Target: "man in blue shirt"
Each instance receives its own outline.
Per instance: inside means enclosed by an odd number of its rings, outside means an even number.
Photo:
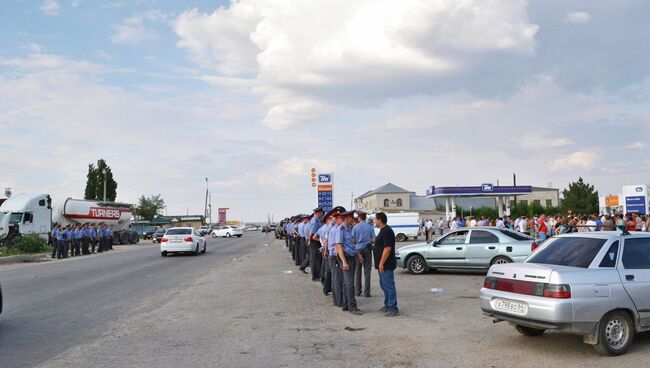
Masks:
[[[357,211],[359,222],[352,228],[352,235],[354,240],[355,248],[357,252],[359,260],[355,272],[355,286],[356,296],[361,296],[362,292],[362,283],[361,276],[363,267],[364,280],[363,287],[363,293],[365,297],[371,297],[370,291],[371,287],[370,285],[372,264],[372,254],[371,247],[374,240],[374,227],[367,222],[366,219],[367,214],[361,211]]]
[[[51,233],[51,243],[53,248],[51,258],[54,259],[57,257],[58,247],[59,247],[60,235],[60,225],[56,222],[53,226]]]
[[[335,241],[335,246],[337,254],[341,260],[343,273],[343,287],[345,296],[347,300],[347,305],[342,308],[345,311],[349,311],[353,314],[358,315],[364,314],[357,307],[355,296],[354,276],[357,260],[357,253],[353,244],[352,229],[354,222],[353,215],[355,211],[348,211],[339,215],[345,219],[338,232],[338,235]]]
[[[332,275],[331,287],[333,298],[333,304],[338,307],[343,307],[348,305],[343,290],[343,272],[341,260],[338,256],[335,244],[338,237],[340,228],[343,222],[343,218],[339,217],[339,213],[345,212],[345,208],[338,206],[330,211],[330,217],[335,219],[327,236],[328,252],[330,267]]]
[[[323,208],[319,207],[313,210],[313,214],[310,221],[304,228],[307,254],[301,266],[301,270],[304,272],[305,268],[309,265],[311,266],[312,281],[320,281],[321,275],[320,277],[322,258],[318,249],[319,242],[314,237],[323,224],[321,219],[324,213]]]
[[[302,222],[302,215],[297,215],[294,224],[293,228],[294,242],[294,249],[295,257],[294,259],[296,266],[300,266],[301,262],[300,255],[300,250],[301,238],[300,234],[299,227]]]
[[[292,216],[287,226],[287,232],[289,239],[289,244],[292,260],[296,261],[295,260],[295,241],[294,230],[295,216]]]
[[[298,227],[298,231],[300,236],[300,243],[299,260],[298,264],[300,267],[300,269],[303,273],[308,274],[305,270],[308,265],[309,267],[309,256],[307,246],[307,232],[310,219],[311,221],[311,216],[303,215],[302,220]]]
[[[67,258],[71,240],[72,238],[72,230],[70,225],[67,225],[63,231],[62,234],[62,241],[63,245],[62,254],[62,258]],[[58,259],[58,254],[57,257]]]
[[[112,228],[111,228],[107,226],[106,232],[107,234],[107,248],[109,248],[104,250],[112,250],[113,248],[113,236],[114,234]]]
[[[329,212],[323,218],[323,225],[319,228],[314,237],[320,244],[318,251],[321,255],[322,262],[321,265],[321,283],[323,286],[323,293],[326,297],[331,291],[331,279],[332,273],[330,267],[327,241],[329,232],[334,223]]]
[[[81,224],[77,224],[73,232],[74,246],[74,252],[71,251],[71,253],[74,253],[74,256],[80,256],[81,254],[81,245],[83,236],[81,228]]]

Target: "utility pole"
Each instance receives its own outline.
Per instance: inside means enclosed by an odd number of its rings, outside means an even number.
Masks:
[[[211,213],[212,215],[211,202],[211,194],[209,194],[209,199],[208,210],[209,222],[210,226],[212,224],[212,220]]]
[[[354,195],[352,190],[351,195],[351,199],[350,206],[351,210],[354,210],[355,209],[353,205],[353,201]]]
[[[105,167],[103,171],[104,176],[103,187],[103,201],[106,202],[107,198],[107,170]]]
[[[207,220],[208,214],[207,210],[208,202],[208,198],[209,190],[208,183],[208,179],[207,177],[205,178],[206,186],[205,204],[204,212],[204,216]]]
[[[516,186],[517,184],[516,179],[516,175],[517,174],[513,173],[513,185]],[[517,204],[517,197],[515,194],[514,199],[514,201],[513,202],[515,207]]]

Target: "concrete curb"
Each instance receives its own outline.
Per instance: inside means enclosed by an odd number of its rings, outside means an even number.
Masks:
[[[36,254],[16,255],[12,256],[0,257],[0,265],[3,265],[17,263],[35,262],[42,261],[46,261],[50,259],[48,256],[52,253],[38,253]]]

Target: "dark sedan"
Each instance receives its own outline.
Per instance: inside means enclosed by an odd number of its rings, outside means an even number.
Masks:
[[[152,238],[153,243],[161,243],[161,241],[164,236],[166,231],[163,229],[158,229],[153,233]]]

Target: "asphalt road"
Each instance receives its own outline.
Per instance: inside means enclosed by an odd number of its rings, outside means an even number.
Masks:
[[[119,320],[137,310],[145,299],[160,296],[189,283],[209,270],[224,264],[248,252],[260,243],[271,242],[272,235],[253,232],[245,234],[243,238],[220,239],[208,239],[207,254],[197,256],[179,256],[161,257],[158,246],[146,245],[133,250],[111,252],[104,254],[67,260],[28,265],[7,269],[0,269],[0,280],[4,294],[5,308],[0,317],[0,368],[33,367],[72,347],[80,344],[101,334],[107,324]]]

